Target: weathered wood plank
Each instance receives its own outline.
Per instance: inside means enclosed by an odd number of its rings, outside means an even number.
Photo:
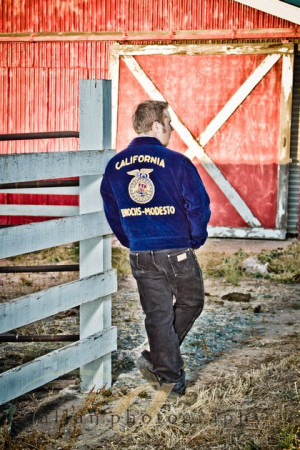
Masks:
[[[110,112],[111,108],[111,80],[80,80],[80,99],[79,103],[80,115],[80,136],[79,149],[82,151],[91,150],[108,149],[110,148],[111,124]],[[97,174],[87,172],[79,175],[88,175]],[[100,174],[104,172],[96,172]]]
[[[140,41],[149,41],[153,42],[162,41],[180,41],[199,40],[203,41],[216,40],[249,39],[281,39],[299,38],[300,34],[298,28],[293,26],[282,28],[258,28],[254,29],[244,28],[223,29],[201,30],[174,30],[164,31],[160,30],[152,31],[131,31],[115,32],[111,31],[93,32],[51,32],[47,33],[43,32],[0,33],[0,42],[28,42],[32,43],[37,42],[87,42],[96,41],[117,42]]]
[[[0,155],[0,183],[20,182],[47,179],[74,177],[86,175],[96,175],[103,174],[107,163],[111,156],[108,152],[104,152],[98,148],[98,151],[70,152],[31,153],[23,154]]]
[[[116,271],[111,269],[107,272],[89,276],[78,280],[60,285],[0,304],[0,333],[2,333],[42,319],[82,304],[91,302],[96,299],[107,296],[116,291],[117,287]]]
[[[282,78],[280,114],[281,118],[281,124],[280,133],[281,139],[278,158],[280,164],[290,164],[290,141],[291,127],[292,101],[293,79],[293,75],[294,55],[286,55],[282,57]]]
[[[103,212],[96,212],[62,219],[50,220],[49,221],[0,229],[0,258],[4,258],[31,252],[60,245],[79,241],[85,239],[89,239],[101,235],[105,235],[112,234]]]
[[[288,198],[288,180],[289,176],[290,150],[291,129],[292,113],[292,102],[293,80],[293,65],[294,59],[293,55],[283,55],[282,74],[281,104],[280,117],[280,142],[278,158],[278,176],[277,203],[276,226],[278,228],[287,228]]]
[[[286,229],[275,229],[253,228],[242,228],[220,227],[214,227],[208,226],[208,236],[211,237],[234,238],[264,239],[268,239],[285,240],[286,236]]]
[[[85,176],[80,178],[80,195],[79,199],[80,209],[80,214],[84,214],[89,213],[100,211],[102,210],[102,203],[100,193],[100,188],[102,176]]]
[[[112,81],[112,126],[111,147],[116,148],[117,137],[118,117],[118,107],[119,85],[119,66],[120,62],[119,53],[119,44],[114,44],[110,49],[110,62],[109,69],[110,77]]]
[[[186,144],[189,148],[188,152],[191,159],[195,157],[200,161],[202,165],[239,213],[250,226],[259,226],[261,225],[259,221],[253,214],[248,206],[214,163],[210,157],[204,152],[203,148],[179,118],[171,106],[167,109],[169,110],[173,128],[174,128],[180,137]],[[152,99],[166,101],[162,95],[134,58],[130,56],[127,56],[123,58],[126,64],[141,85]]]
[[[257,0],[234,0],[237,2],[251,7],[281,18],[292,22],[300,25],[300,11],[299,7],[293,5],[286,2],[283,2],[279,0],[263,0],[265,1]]]
[[[65,217],[74,216],[79,213],[79,207],[74,206],[58,205],[33,205],[11,204],[4,204],[0,206],[0,215],[15,216],[30,216],[61,217]]]
[[[78,195],[79,193],[79,187],[77,186],[64,186],[60,187],[54,187],[28,188],[6,189],[0,189],[0,194],[27,194],[31,195],[34,194],[41,195],[39,194],[48,195]]]
[[[109,151],[111,129],[110,81],[89,80],[82,83],[84,93],[80,97],[80,105],[83,125],[81,131],[80,152],[49,154],[6,155],[0,161],[1,183],[26,181],[40,179],[81,176],[79,190],[81,215],[73,217],[0,230],[0,257],[10,256],[79,240],[85,250],[81,256],[81,274],[86,273],[86,277],[5,303],[0,304],[0,333],[34,322],[79,305],[83,308],[87,305],[84,329],[80,341],[36,359],[29,363],[6,372],[0,376],[0,403],[4,403],[76,368],[81,366],[81,376],[84,381],[83,386],[88,388],[110,386],[111,382],[111,361],[110,352],[116,349],[116,328],[111,326],[111,303],[109,295],[117,290],[116,275],[115,270],[107,270],[103,273],[97,273],[111,266],[111,249],[107,247],[110,230],[103,213],[99,190],[101,178],[107,162],[113,154]],[[49,207],[50,211],[66,211],[66,207]],[[25,208],[27,213],[35,213],[35,208],[29,205]],[[48,208],[36,207],[40,214]],[[24,206],[19,205],[18,213]],[[73,213],[77,212],[78,208],[73,209]],[[99,148],[107,150],[99,152]]]
[[[117,335],[117,330],[115,326],[101,331],[82,340],[61,348],[36,359],[33,361],[5,372],[0,375],[0,404],[3,404],[12,399],[17,397],[59,377],[64,374],[73,370],[105,355],[116,349]]]
[[[199,140],[201,146],[204,147],[215,134],[229,118],[240,105],[247,97],[255,87],[276,63],[280,59],[281,55],[276,54],[272,54],[267,56],[264,60],[252,73],[247,79],[239,88],[226,104],[219,112],[200,135]]]
[[[185,54],[193,55],[206,54],[214,55],[223,54],[274,54],[272,53],[284,54],[293,53],[293,44],[275,44],[271,43],[267,44],[202,44],[162,45],[121,45],[114,51],[121,56],[153,55],[162,55]]]
[[[93,148],[97,149],[101,144],[101,148],[107,149],[111,148],[111,82],[106,80],[82,80],[80,86],[80,140],[80,150]],[[80,337],[85,338],[111,325],[111,300],[109,296],[104,299],[95,300],[80,306]],[[104,248],[104,240],[102,236],[93,238],[80,242],[80,277],[93,275],[96,271],[108,270],[111,266],[111,258],[109,258],[109,265],[104,268],[104,253],[111,255],[110,248]],[[108,354],[107,357],[92,361],[81,369],[81,390],[87,392],[94,386],[98,389],[105,383],[108,388],[111,384],[111,358]],[[92,176],[82,176],[80,180],[80,213],[83,214],[102,209],[102,202],[99,190],[100,179]],[[110,311],[108,320],[106,310]],[[106,125],[99,127],[99,123]]]

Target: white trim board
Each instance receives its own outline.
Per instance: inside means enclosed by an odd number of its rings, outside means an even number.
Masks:
[[[16,204],[0,204],[0,216],[15,216],[50,217],[67,217],[74,216],[79,214],[79,207],[75,206],[57,205],[38,205]]]
[[[214,238],[218,237],[219,238],[239,238],[243,239],[247,238],[254,239],[266,239],[285,240],[286,236],[286,230],[282,229],[274,229],[256,228],[228,227],[214,226],[216,227],[208,226],[208,236]]]
[[[264,43],[260,44],[254,43],[247,44],[243,43],[237,43],[235,44],[200,44],[156,45],[126,45],[114,44],[111,48],[111,63],[113,62],[115,57],[127,56],[152,55],[179,55],[183,54],[192,55],[217,55],[224,54],[228,55],[253,54],[293,54],[294,50],[294,44],[284,44]],[[113,63],[110,67],[110,74],[114,76],[114,66]]]
[[[64,186],[60,187],[48,187],[40,188],[42,187],[26,188],[3,189],[0,189],[0,194],[26,194],[33,195],[31,194],[38,195],[79,195],[79,186]]]
[[[277,0],[234,0],[237,2],[250,7],[289,21],[300,25],[300,8],[296,6]]]

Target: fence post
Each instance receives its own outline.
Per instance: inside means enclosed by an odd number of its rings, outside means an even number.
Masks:
[[[109,150],[111,146],[111,80],[80,80],[80,150]],[[80,242],[80,278],[107,270],[111,268],[111,240],[110,236],[87,239]],[[99,291],[99,299],[80,306],[80,339],[84,338],[94,333],[111,326],[111,296],[102,297]],[[109,354],[81,367],[80,371],[81,383],[81,391],[86,392],[93,388],[98,389],[104,386],[111,387],[111,355]],[[101,176],[82,176],[80,180],[80,214],[103,210],[99,189],[101,180]]]

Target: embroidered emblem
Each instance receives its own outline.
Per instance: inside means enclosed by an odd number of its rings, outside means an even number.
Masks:
[[[152,200],[155,192],[155,188],[153,183],[149,176],[153,169],[149,169],[143,168],[145,169],[135,169],[126,173],[135,177],[130,181],[128,188],[129,194],[131,199],[136,203],[143,204],[147,203]]]

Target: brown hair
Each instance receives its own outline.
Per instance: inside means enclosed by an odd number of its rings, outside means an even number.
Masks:
[[[164,110],[168,108],[168,103],[161,101],[148,100],[139,104],[136,109],[132,117],[133,127],[137,134],[145,133],[151,130],[153,123],[157,121],[163,125],[164,114]]]

